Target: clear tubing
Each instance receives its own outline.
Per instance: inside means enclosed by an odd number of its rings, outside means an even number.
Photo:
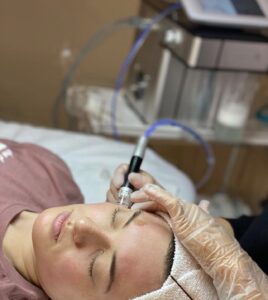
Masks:
[[[213,170],[215,162],[215,157],[212,149],[209,143],[208,143],[203,139],[201,135],[200,135],[192,129],[184,124],[171,119],[161,119],[159,120],[158,120],[154,123],[145,131],[144,136],[148,139],[154,132],[158,127],[165,126],[172,126],[180,128],[188,133],[201,145],[202,145],[205,151],[207,164],[207,169],[205,173],[199,182],[195,185],[197,189],[199,189],[208,182]]]
[[[125,18],[105,25],[92,36],[88,40],[82,47],[76,57],[74,61],[70,66],[64,77],[59,93],[55,101],[53,108],[53,125],[58,128],[58,117],[61,103],[65,101],[67,89],[70,84],[73,80],[75,76],[76,72],[78,68],[81,63],[96,46],[106,38],[116,31],[123,28],[140,28],[142,29],[146,27],[149,20],[138,17],[128,17],[130,18]]]
[[[169,6],[159,14],[156,15],[138,37],[124,61],[122,65],[117,79],[115,84],[114,91],[111,101],[111,124],[113,135],[115,139],[119,140],[119,135],[116,124],[116,120],[117,100],[118,96],[124,80],[128,69],[134,58],[153,28],[154,28],[154,25],[161,21],[165,17],[181,7],[181,4],[177,3]]]

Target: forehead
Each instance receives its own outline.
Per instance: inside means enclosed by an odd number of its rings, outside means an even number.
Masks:
[[[122,234],[122,238],[118,243],[117,259],[118,277],[118,282],[126,282],[126,279],[137,287],[138,287],[140,291],[148,292],[148,288],[152,290],[159,288],[163,283],[165,279],[165,265],[166,256],[169,244],[173,237],[169,226],[160,217],[147,213],[143,213],[134,220],[132,225]]]

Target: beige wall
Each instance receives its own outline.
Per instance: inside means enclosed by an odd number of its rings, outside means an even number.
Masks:
[[[32,123],[36,125],[51,126],[51,110],[62,80],[68,62],[61,59],[61,53],[64,48],[70,48],[73,54],[77,54],[78,50],[89,37],[105,24],[117,19],[137,14],[140,0],[116,0],[110,1],[100,0],[96,1],[84,0],[48,0],[44,1],[36,0],[0,0],[0,119]],[[108,39],[89,56],[79,69],[77,80],[92,83],[102,83],[112,85],[115,79],[122,61],[130,47],[133,37],[133,31],[125,28]]]
[[[212,146],[215,154],[216,162],[212,176],[207,184],[198,192],[209,195],[220,192],[226,192],[235,198],[244,200],[254,211],[258,211],[260,202],[268,198],[268,147],[258,147],[246,145],[240,145],[238,155],[228,181],[224,184],[227,168],[231,153],[235,146],[221,144],[213,142]],[[165,158],[182,170],[186,172],[194,182],[198,182],[202,177],[206,168],[206,164],[203,149],[199,146],[179,141],[165,141],[165,145],[162,141],[151,141],[150,146]]]

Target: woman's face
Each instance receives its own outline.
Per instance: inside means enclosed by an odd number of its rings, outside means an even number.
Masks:
[[[80,205],[72,205],[47,209],[40,214],[34,223],[33,232],[33,243],[36,260],[36,268],[39,281],[44,290],[53,300],[84,299],[128,299],[159,288],[163,283],[166,277],[165,270],[167,266],[167,254],[173,239],[171,231],[167,223],[160,217],[154,214],[127,209],[113,204],[103,203],[102,204]]]

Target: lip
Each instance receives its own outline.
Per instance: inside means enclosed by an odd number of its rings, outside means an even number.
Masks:
[[[58,215],[57,216],[53,222],[52,227],[52,231],[54,240],[57,241],[58,241],[60,234],[63,228],[65,223],[69,217],[71,213],[72,212],[63,212]]]

